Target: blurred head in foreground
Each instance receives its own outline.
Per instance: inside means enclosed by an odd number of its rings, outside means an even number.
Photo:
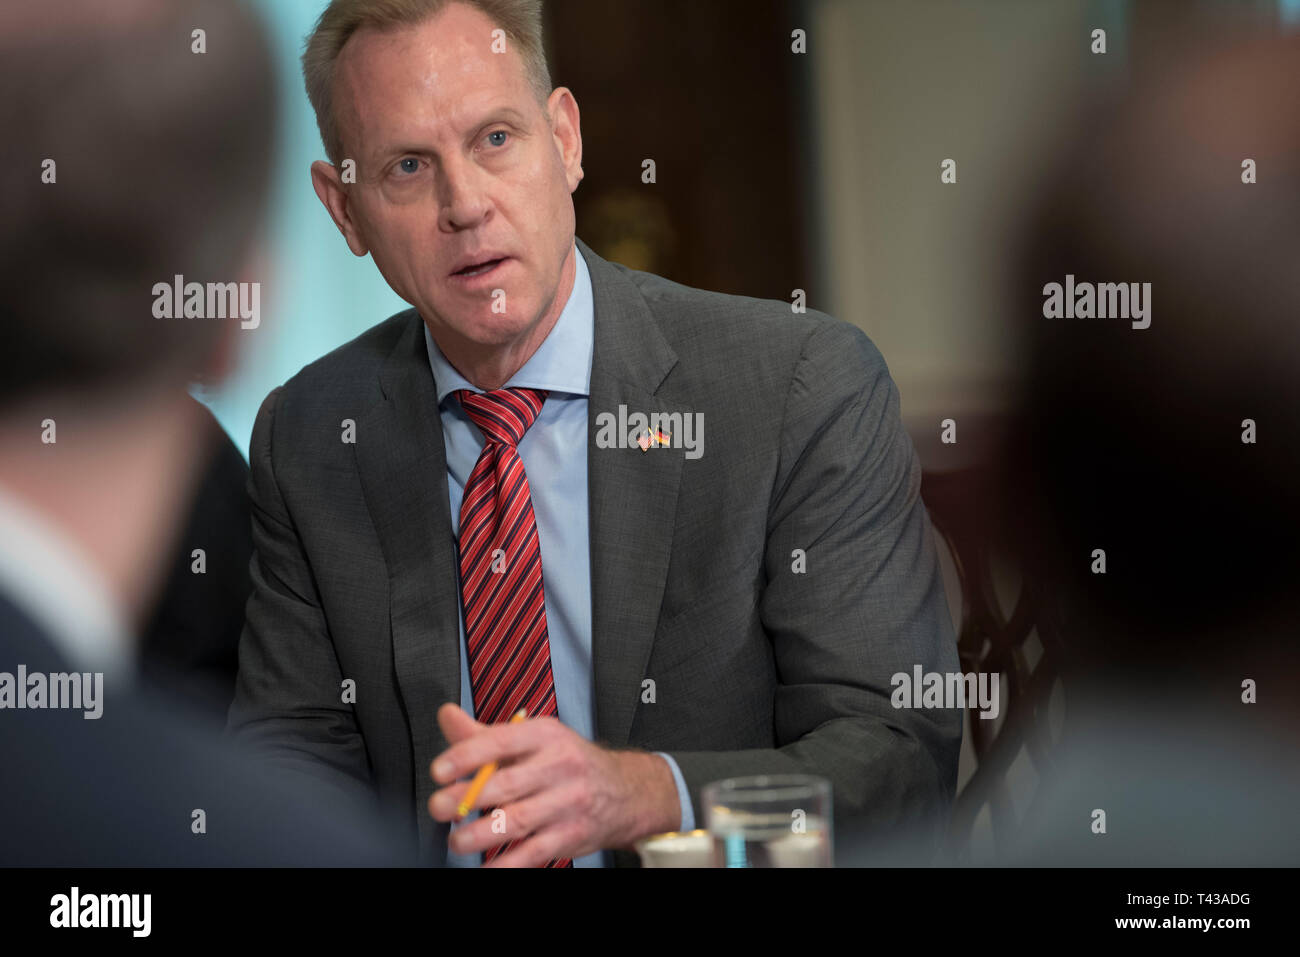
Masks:
[[[0,317],[7,345],[0,352],[0,487],[52,520],[95,562],[132,626],[145,614],[208,433],[184,387],[191,381],[218,381],[230,369],[240,318],[158,318],[156,285],[236,283],[258,279],[250,270],[269,180],[274,98],[272,66],[264,34],[241,4],[219,0],[62,1],[5,5],[0,11],[0,77],[7,95],[0,101],[0,206],[6,213],[0,240]]]
[[[242,6],[222,0],[46,0],[0,7],[1,162],[0,300],[6,342],[0,358],[0,764],[19,786],[0,789],[0,865],[88,866],[393,863],[396,859],[362,816],[348,817],[287,783],[257,773],[165,686],[128,680],[139,630],[202,458],[206,414],[186,393],[187,382],[225,373],[240,318],[161,318],[156,311],[156,284],[242,282],[260,219],[270,165],[272,72],[264,35]]]
[[[1071,632],[1076,668],[1142,675],[1187,665],[1208,675],[1226,664],[1239,671],[1259,652],[1285,651],[1272,631],[1295,617],[1300,569],[1300,323],[1300,111],[1300,36],[1258,38],[1230,47],[1201,46],[1134,84],[1120,103],[1107,102],[1086,117],[1046,178],[1014,262],[1013,297],[1027,339],[1019,424],[1012,431],[1007,513],[1033,568],[1055,582],[1073,614],[1092,624]],[[1044,316],[1048,283],[1065,285],[1070,275],[1075,285],[1104,283],[1151,284],[1144,320]],[[1094,573],[1096,548],[1105,551],[1105,574]]]
[[[1026,336],[1019,421],[1010,429],[1003,520],[1016,536],[1026,566],[1063,605],[1065,733],[1042,795],[1022,830],[1019,861],[1052,864],[1260,864],[1293,861],[1300,845],[1293,809],[1300,796],[1293,751],[1300,718],[1294,686],[1300,569],[1300,388],[1300,111],[1300,36],[1257,36],[1230,46],[1191,46],[1085,117],[1044,179],[1012,266],[1012,300]],[[1099,314],[1104,282],[1142,290],[1144,316]],[[1050,305],[1054,285],[1074,289],[1073,316]]]

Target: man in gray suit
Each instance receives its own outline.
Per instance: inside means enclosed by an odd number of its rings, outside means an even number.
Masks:
[[[788,304],[702,292],[603,260],[576,237],[571,195],[582,177],[578,105],[567,88],[550,89],[536,0],[477,2],[334,0],[310,37],[303,68],[330,162],[313,164],[314,187],[355,255],[370,254],[392,288],[416,308],[389,318],[272,391],[258,415],[250,449],[256,556],[231,729],[343,788],[374,794],[407,823],[424,859],[455,864],[595,866],[636,860],[624,850],[643,835],[703,825],[702,787],[727,776],[805,772],[830,779],[836,815],[862,816],[882,828],[939,823],[954,791],[962,722],[959,710],[898,710],[891,705],[891,675],[956,670],[956,652],[914,450],[899,420],[899,396],[880,353],[858,329],[820,314],[793,315]],[[453,823],[477,767],[501,762],[475,806],[494,813]]]

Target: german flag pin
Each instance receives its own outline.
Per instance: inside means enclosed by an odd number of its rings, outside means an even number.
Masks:
[[[660,446],[667,447],[669,444],[671,436],[661,430],[647,430],[637,437],[637,441],[639,446],[644,453],[652,447]]]

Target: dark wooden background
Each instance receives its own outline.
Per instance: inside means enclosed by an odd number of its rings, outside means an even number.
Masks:
[[[793,288],[807,289],[810,302],[818,301],[811,246],[816,229],[813,196],[814,139],[809,94],[809,57],[791,53],[791,30],[808,25],[799,20],[801,4],[792,0],[551,0],[544,6],[553,85],[572,89],[581,112],[585,178],[574,195],[578,235],[604,257],[690,285],[727,293],[789,300]],[[642,161],[656,160],[657,184],[642,184]]]

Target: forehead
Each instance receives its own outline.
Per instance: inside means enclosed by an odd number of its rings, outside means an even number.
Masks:
[[[335,110],[342,132],[358,132],[367,147],[390,136],[445,132],[474,122],[489,105],[505,102],[522,109],[531,97],[520,55],[507,38],[505,52],[493,53],[493,31],[498,28],[480,10],[461,4],[453,4],[419,24],[381,29],[366,26],[350,37],[337,58],[333,84]]]

